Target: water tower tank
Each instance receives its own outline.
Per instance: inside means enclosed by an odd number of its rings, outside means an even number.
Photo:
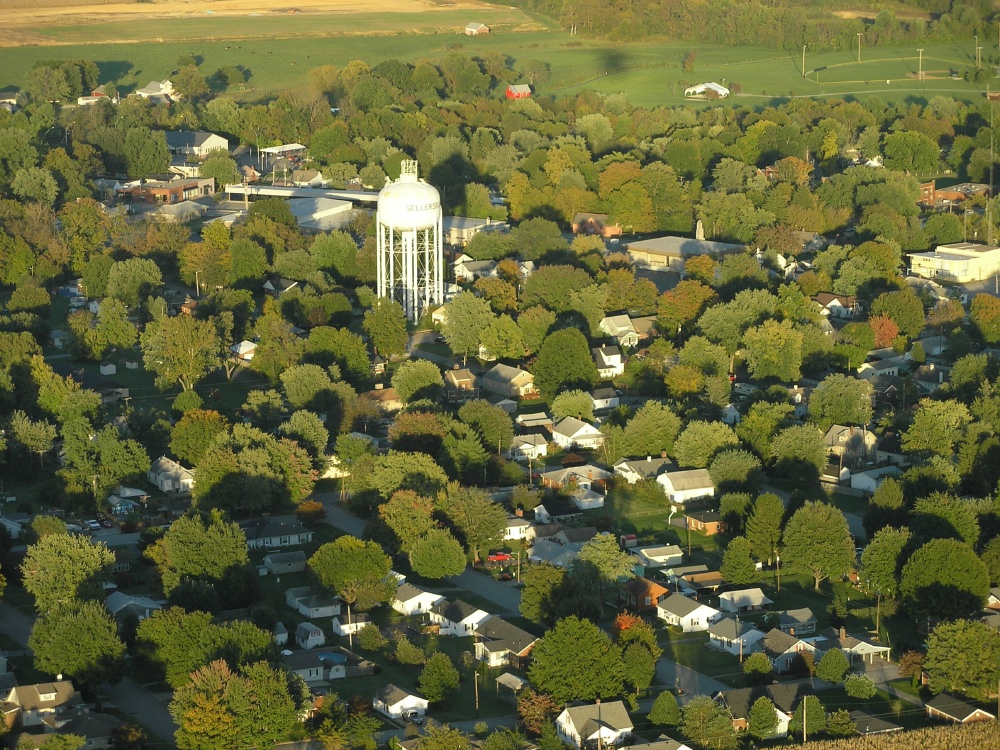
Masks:
[[[377,203],[377,210],[379,218],[382,223],[402,229],[429,229],[437,226],[441,215],[440,194],[436,188],[418,179],[415,162],[403,162],[401,175],[398,180],[387,185],[380,191]]]

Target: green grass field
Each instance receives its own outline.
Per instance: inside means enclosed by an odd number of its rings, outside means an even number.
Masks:
[[[628,43],[572,37],[543,18],[516,9],[493,7],[476,16],[494,28],[491,36],[471,38],[459,33],[469,14],[465,11],[439,11],[423,14],[353,14],[159,20],[35,28],[55,45],[0,48],[0,89],[20,86],[32,64],[44,59],[97,58],[103,80],[112,80],[125,92],[170,74],[182,53],[199,56],[206,75],[225,65],[242,65],[253,74],[248,84],[230,92],[243,101],[257,101],[308,85],[310,69],[325,65],[341,66],[358,58],[373,63],[392,57],[411,62],[421,59],[438,60],[453,50],[473,55],[496,51],[507,55],[515,68],[535,58],[550,65],[550,76],[535,87],[540,95],[571,95],[583,90],[626,94],[634,104],[647,107],[682,104],[684,84],[711,81],[740,84],[743,92],[732,102],[761,106],[793,96],[852,96],[860,99],[874,94],[889,102],[923,101],[941,94],[968,100],[980,97],[986,86],[949,78],[975,65],[973,44],[926,46],[924,52],[925,81],[916,80],[916,48],[864,48],[860,66],[853,51],[806,54],[807,78],[801,74],[801,55],[772,49],[669,42]],[[698,53],[693,72],[683,72],[680,59],[694,47]]]

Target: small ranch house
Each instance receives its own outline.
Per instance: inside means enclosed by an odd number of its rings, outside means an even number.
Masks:
[[[926,701],[925,708],[928,717],[934,720],[945,721],[962,724],[984,721],[995,720],[996,716],[965,701],[949,694],[942,693]]]
[[[477,659],[487,662],[489,667],[497,667],[511,665],[519,668],[526,666],[529,654],[539,640],[537,637],[498,617],[491,617],[479,625],[476,630],[475,654]]]
[[[765,633],[748,624],[732,618],[726,618],[720,620],[709,627],[709,646],[717,648],[736,656],[745,656],[759,649],[759,642],[765,637]]]
[[[657,616],[668,625],[680,627],[683,632],[694,632],[705,631],[722,617],[722,613],[709,605],[675,593],[659,602],[657,606]]]
[[[725,592],[720,595],[720,609],[725,612],[731,612],[741,614],[751,614],[763,611],[766,606],[774,603],[763,592],[760,588],[752,588]]]
[[[427,591],[408,583],[402,583],[397,589],[391,604],[393,609],[403,615],[409,615],[422,614],[428,612],[436,605],[444,600],[443,596]]]
[[[682,505],[691,500],[714,496],[715,488],[708,471],[704,469],[688,469],[675,471],[665,472],[656,477],[656,481],[662,486],[669,501],[673,504]]]
[[[421,716],[425,715],[429,705],[427,700],[409,692],[390,683],[376,692],[373,697],[373,709],[392,719],[401,719],[404,713],[413,712]]]
[[[626,744],[634,728],[628,713],[622,701],[610,701],[603,703],[568,706],[555,719],[557,735],[576,749],[593,746],[614,747]]]
[[[151,466],[147,473],[148,481],[163,492],[190,492],[194,485],[194,475],[193,471],[184,467],[180,464],[165,456],[160,456]]]
[[[440,626],[440,634],[461,637],[471,635],[481,623],[489,618],[490,614],[461,600],[457,599],[453,601],[444,600],[433,606],[430,610],[430,621]]]
[[[552,433],[553,441],[560,447],[566,449],[582,448],[587,449],[595,449],[603,445],[605,436],[595,427],[574,417],[566,417],[555,426]]]

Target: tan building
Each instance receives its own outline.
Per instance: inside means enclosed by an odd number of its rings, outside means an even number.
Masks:
[[[1000,247],[966,242],[961,242],[947,245],[940,245],[934,251],[909,254],[911,273],[925,278],[945,280],[960,283],[983,280],[1000,273]]]
[[[677,236],[666,236],[627,243],[627,250],[637,267],[657,271],[671,271],[679,273],[683,272],[684,264],[687,259],[704,255],[719,257],[734,253],[741,253],[747,249],[744,245],[701,240]]]

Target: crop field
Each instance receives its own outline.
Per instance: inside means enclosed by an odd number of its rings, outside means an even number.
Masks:
[[[341,66],[357,58],[373,63],[392,57],[405,61],[438,60],[455,51],[473,55],[496,51],[507,55],[515,68],[534,58],[547,62],[551,72],[536,88],[538,95],[566,95],[589,89],[607,94],[624,93],[634,104],[646,107],[681,104],[685,85],[713,80],[728,85],[739,82],[741,91],[734,102],[758,106],[795,96],[878,96],[887,101],[924,101],[940,94],[968,100],[981,97],[986,85],[967,82],[961,76],[975,64],[973,44],[927,46],[924,51],[924,80],[917,80],[917,51],[911,48],[864,48],[860,65],[851,51],[806,54],[806,78],[801,75],[801,55],[765,48],[698,45],[693,71],[682,71],[681,60],[694,47],[684,42],[627,43],[572,37],[546,20],[509,7],[408,0],[392,4],[395,12],[275,13],[228,16],[199,14],[165,19],[148,17],[77,23],[62,25],[40,23],[14,31],[38,37],[30,46],[0,48],[0,89],[19,87],[31,66],[41,59],[94,58],[101,68],[102,81],[114,81],[124,93],[170,74],[182,54],[198,55],[206,75],[223,66],[243,66],[251,73],[249,83],[228,92],[242,101],[262,100],[309,85],[309,70],[324,65]],[[468,38],[461,30],[473,18],[493,27],[494,34]],[[353,8],[352,0],[341,0],[340,7]],[[121,7],[158,7],[157,3]],[[229,0],[218,0],[210,5],[220,7]],[[689,100],[695,107],[713,105]]]

